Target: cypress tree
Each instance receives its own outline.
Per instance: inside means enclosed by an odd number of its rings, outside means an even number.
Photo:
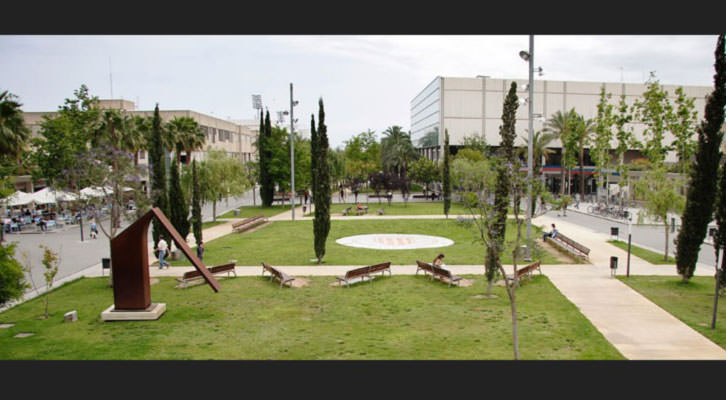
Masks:
[[[318,189],[317,186],[317,150],[318,146],[317,133],[315,123],[314,115],[311,115],[311,139],[310,143],[311,149],[311,177],[312,179],[311,186],[313,190],[313,199],[311,199],[311,203],[315,202],[314,201],[314,197]]]
[[[451,194],[450,171],[450,159],[449,140],[448,129],[445,130],[444,153],[443,171],[442,175],[443,185],[444,209],[444,213],[448,219],[451,202]]]
[[[167,194],[166,173],[166,167],[162,142],[162,131],[161,120],[157,103],[153,114],[149,153],[149,161],[151,168],[151,194],[153,207],[158,207],[165,215],[169,216]],[[153,219],[152,226],[152,236],[155,248],[161,236],[169,242],[171,240],[167,233],[156,219]]]
[[[171,165],[169,191],[168,197],[170,208],[170,221],[174,227],[183,239],[186,239],[190,229],[190,223],[188,218],[189,210],[189,206],[184,200],[184,195],[181,186],[180,180],[179,167],[176,162],[172,162]]]
[[[324,109],[322,97],[319,101],[319,113],[318,128],[316,134],[315,156],[317,157],[316,165],[315,169],[317,170],[316,189],[314,192],[315,214],[313,223],[315,235],[314,244],[316,256],[320,265],[325,252],[325,245],[330,229],[330,205],[331,199],[330,176],[330,171],[328,161],[328,146],[327,129],[324,123]]]
[[[260,132],[258,142],[258,152],[260,159],[260,195],[263,206],[268,207],[272,205],[274,198],[274,184],[269,172],[269,164],[272,157],[272,153],[270,147],[270,140],[272,135],[271,128],[269,109],[266,113],[264,121],[262,119],[262,111],[261,115]]]
[[[196,160],[192,160],[192,167],[192,221],[193,231],[197,247],[203,239],[202,234],[201,196],[201,189],[198,181],[196,165]]]
[[[489,234],[493,245],[487,248],[485,263],[488,284],[487,293],[489,294],[496,272],[501,261],[500,255],[503,249],[506,231],[506,225],[509,202],[510,180],[514,158],[514,147],[516,112],[518,105],[518,98],[516,94],[516,82],[512,82],[511,86],[504,103],[502,118],[502,125],[500,129],[501,143],[499,151],[499,161],[497,165],[497,175],[495,187],[494,215]]]
[[[726,106],[726,57],[724,45],[724,34],[718,36],[715,54],[715,61],[714,90],[708,98],[705,111],[705,119],[698,128],[698,147],[695,159],[690,174],[690,183],[687,194],[685,210],[682,216],[682,226],[678,235],[676,244],[677,248],[676,257],[677,271],[684,281],[688,281],[693,275],[701,245],[705,237],[708,224],[711,220],[716,192],[718,168],[721,157],[720,146],[723,134],[720,130],[724,122],[724,106]]]

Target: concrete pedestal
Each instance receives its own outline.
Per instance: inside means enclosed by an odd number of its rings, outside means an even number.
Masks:
[[[153,303],[145,310],[115,310],[114,304],[112,305],[101,313],[101,317],[103,321],[124,321],[147,320],[156,320],[160,318],[162,314],[166,311],[166,307],[165,303]]]

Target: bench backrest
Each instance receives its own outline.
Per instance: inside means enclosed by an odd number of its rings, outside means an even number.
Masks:
[[[282,275],[280,271],[273,267],[267,264],[263,263],[262,264],[264,269],[266,270],[272,274],[279,279],[282,280]]]
[[[540,266],[540,262],[542,261],[538,261],[536,262],[526,266],[523,268],[518,270],[517,272],[517,276],[520,276],[526,274],[539,268]]]
[[[251,217],[235,223],[233,224],[233,228],[237,228],[244,225],[257,221],[264,218],[264,215],[256,215],[258,216]]]
[[[366,275],[370,272],[370,268],[371,267],[367,266],[366,267],[362,267],[347,271],[345,277],[346,279],[350,279],[365,275]]]
[[[429,272],[433,273],[433,267],[431,264],[417,260],[416,261],[416,262],[419,268]]]
[[[555,238],[571,246],[585,254],[588,255],[590,251],[590,249],[578,243],[573,240],[562,234],[558,233]]]
[[[208,268],[208,271],[213,274],[228,271],[234,269],[236,263],[230,263]],[[183,276],[183,279],[189,279],[197,277],[203,275],[198,271],[194,270],[186,272]]]
[[[440,267],[433,265],[432,264],[432,268],[435,274],[441,275],[448,278],[451,278],[451,273],[450,271]]]
[[[369,266],[370,270],[370,273],[373,273],[388,269],[390,268],[390,266],[391,262],[384,262],[386,263],[382,263],[374,265]]]

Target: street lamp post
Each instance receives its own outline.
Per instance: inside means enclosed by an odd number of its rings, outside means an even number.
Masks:
[[[532,195],[533,161],[533,114],[534,92],[534,36],[529,34],[529,52],[521,51],[519,56],[529,63],[529,82],[528,87],[529,91],[528,106],[528,141],[527,164],[527,199],[526,212],[527,226],[526,233],[527,245],[530,255],[532,251],[531,240]]]
[[[297,102],[293,100],[293,85],[294,84],[290,83],[290,148],[291,170],[291,199],[292,221],[295,221],[295,185],[294,152],[294,122],[293,109]]]

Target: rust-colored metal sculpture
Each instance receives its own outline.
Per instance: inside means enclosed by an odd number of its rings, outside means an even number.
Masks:
[[[164,228],[170,233],[177,246],[188,258],[216,293],[220,288],[218,283],[209,272],[203,262],[199,260],[159,208],[153,208],[111,240],[111,250],[114,302],[115,310],[145,310],[151,306],[148,254],[148,229],[152,219],[156,217]]]

